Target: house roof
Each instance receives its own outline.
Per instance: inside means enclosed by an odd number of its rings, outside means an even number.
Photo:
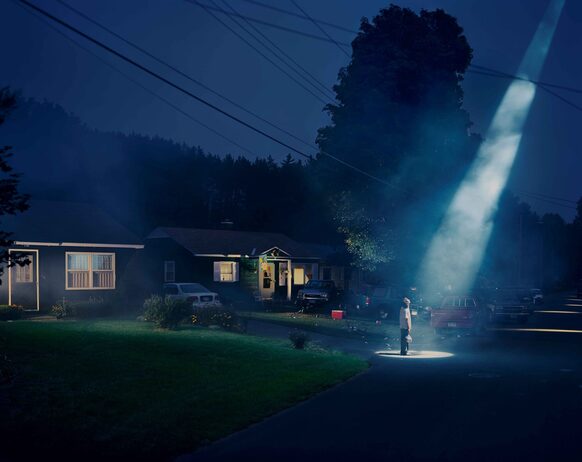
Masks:
[[[6,215],[0,218],[0,229],[13,233],[10,238],[18,242],[51,243],[111,244],[136,246],[141,244],[141,240],[111,217],[100,209],[90,204],[66,202],[32,200],[30,204],[30,208],[21,214],[13,215]]]
[[[155,229],[146,239],[167,238],[171,239],[195,255],[237,255],[260,256],[275,247],[291,257],[300,258],[323,258],[313,247],[298,242],[281,233],[276,233],[245,231],[185,228],[160,227]]]

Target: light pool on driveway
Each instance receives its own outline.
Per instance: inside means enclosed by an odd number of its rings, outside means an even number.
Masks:
[[[448,352],[432,351],[423,351],[425,350],[418,351],[410,350],[407,355],[402,355],[397,351],[377,351],[376,354],[383,357],[403,359],[432,359],[445,358],[453,356],[453,354]]]

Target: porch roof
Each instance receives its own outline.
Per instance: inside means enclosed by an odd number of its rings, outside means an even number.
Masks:
[[[257,257],[274,248],[279,249],[291,258],[313,258],[318,259],[323,257],[318,251],[310,246],[298,242],[281,233],[258,232],[248,231],[206,229],[163,227],[158,227],[145,239],[169,238],[193,254],[199,256],[242,256]]]

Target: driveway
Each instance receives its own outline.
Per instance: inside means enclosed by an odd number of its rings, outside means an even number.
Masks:
[[[371,368],[366,372],[297,406],[191,454],[179,458],[180,462],[191,461],[251,460],[256,461],[354,461],[412,461],[435,460],[449,461],[579,460],[578,442],[582,436],[582,303],[567,293],[550,299],[525,328],[512,325],[500,326],[481,337],[460,337],[434,338],[431,344],[421,345],[422,350],[447,353],[451,356],[428,358],[373,355]]]

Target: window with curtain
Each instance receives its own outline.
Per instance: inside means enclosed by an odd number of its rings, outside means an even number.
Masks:
[[[68,252],[66,255],[66,289],[115,289],[115,254],[111,253],[80,253]]]
[[[306,281],[305,280],[305,269],[302,267],[296,267],[294,268],[293,269],[293,283],[296,285],[304,285]]]
[[[17,264],[15,266],[15,272],[14,270],[15,276],[15,283],[29,283],[33,282],[33,264],[31,260],[28,264],[22,266]]]
[[[213,280],[216,282],[235,282],[239,280],[239,263],[237,262],[223,261],[218,262],[214,262],[214,276]]]

